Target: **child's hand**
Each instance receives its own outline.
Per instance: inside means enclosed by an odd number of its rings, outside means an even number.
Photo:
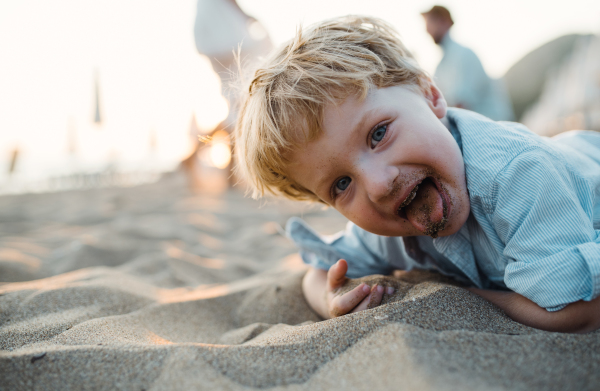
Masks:
[[[327,309],[330,317],[335,317],[372,308],[380,305],[384,292],[391,295],[395,290],[390,287],[385,288],[376,284],[372,287],[364,283],[361,284],[350,291],[343,294],[339,293],[340,289],[349,279],[345,277],[348,267],[347,262],[341,259],[329,269],[327,274],[326,291],[326,299]]]

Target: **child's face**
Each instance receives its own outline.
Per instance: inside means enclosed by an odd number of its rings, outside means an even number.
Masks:
[[[360,227],[372,233],[388,236],[412,236],[417,235],[446,236],[458,231],[469,215],[470,205],[466,184],[462,154],[452,135],[440,120],[446,113],[446,102],[435,86],[425,96],[405,86],[395,86],[371,91],[365,100],[361,101],[355,96],[351,96],[338,105],[325,106],[322,133],[318,138],[299,147],[290,156],[291,163],[287,171],[291,178],[314,193]]]

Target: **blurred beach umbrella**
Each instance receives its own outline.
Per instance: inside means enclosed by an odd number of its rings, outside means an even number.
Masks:
[[[8,172],[9,176],[13,174],[15,172],[16,166],[18,159],[19,154],[19,150],[20,149],[16,148],[11,152],[11,156],[9,161],[9,165]]]
[[[67,150],[69,155],[76,155],[77,151],[77,135],[75,121],[73,117],[70,117],[68,121],[67,134]]]
[[[93,122],[96,124],[101,125],[102,123],[102,119],[100,107],[100,97],[99,76],[97,71],[95,72],[94,81],[94,95],[95,101],[94,118]]]
[[[156,131],[155,129],[151,129],[149,135],[149,146],[150,154],[155,154],[157,150],[158,144],[157,136]]]

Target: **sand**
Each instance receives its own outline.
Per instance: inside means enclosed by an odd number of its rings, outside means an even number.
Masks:
[[[191,194],[180,176],[173,175],[155,184],[125,189],[111,189],[0,197],[0,376],[0,390],[60,390],[77,389],[136,390],[236,390],[260,388],[301,390],[362,389],[426,390],[600,390],[600,333],[573,335],[544,332],[516,324],[493,305],[434,273],[399,273],[394,277],[371,277],[370,283],[384,281],[398,290],[379,307],[323,322],[307,305],[301,293],[301,279],[306,270],[289,241],[278,232],[289,216],[301,215],[322,232],[333,233],[345,223],[337,213],[289,203],[262,205],[233,190],[223,195]]]

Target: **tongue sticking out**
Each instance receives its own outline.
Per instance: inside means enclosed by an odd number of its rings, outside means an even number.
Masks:
[[[412,225],[417,229],[425,234],[433,237],[437,237],[437,233],[444,228],[446,221],[444,215],[445,209],[442,197],[432,180],[426,178],[418,187],[417,193],[413,201],[405,207],[406,216]]]

